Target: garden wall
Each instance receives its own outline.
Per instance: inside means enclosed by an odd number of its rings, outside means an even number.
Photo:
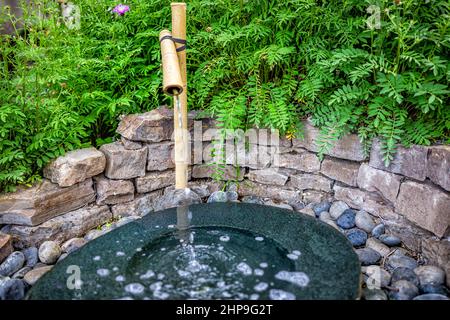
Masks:
[[[450,146],[442,146],[399,148],[396,156],[389,167],[384,167],[378,141],[374,141],[369,157],[364,156],[363,147],[356,135],[348,135],[338,141],[332,150],[321,161],[317,155],[318,130],[305,120],[303,139],[287,140],[265,130],[258,130],[246,135],[245,149],[235,151],[233,143],[227,142],[226,162],[221,179],[240,180],[234,187],[240,197],[256,196],[264,199],[273,205],[284,206],[310,215],[312,205],[323,201],[342,200],[354,209],[367,211],[378,222],[384,223],[389,231],[400,238],[407,248],[422,256],[426,262],[442,266],[450,280],[450,233]],[[189,175],[191,192],[186,193],[173,187],[175,181],[172,138],[173,128],[172,111],[163,107],[147,113],[123,117],[117,130],[122,140],[102,146],[99,150],[90,148],[72,151],[52,162],[44,171],[45,179],[38,185],[0,196],[0,263],[13,249],[39,245],[46,240],[54,240],[61,243],[71,238],[82,236],[89,230],[120,217],[145,215],[150,212],[187,203],[200,202],[222,186],[210,177],[217,173],[211,164],[211,151],[215,149],[213,140],[217,132],[211,119],[194,120],[195,116],[192,112],[189,117],[189,128],[192,134],[192,157]]]

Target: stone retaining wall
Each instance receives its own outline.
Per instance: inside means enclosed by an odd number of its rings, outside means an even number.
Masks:
[[[317,155],[318,147],[316,143],[319,131],[305,120],[303,139],[288,140],[265,130],[258,130],[246,135],[247,141],[241,149],[228,141],[222,178],[240,181],[237,188],[239,196],[258,196],[271,201],[275,205],[288,205],[299,212],[308,212],[313,204],[332,199],[345,201],[352,208],[366,211],[379,222],[383,222],[391,233],[399,237],[407,247],[423,257],[427,262],[441,266],[450,278],[450,193],[450,146],[443,146],[400,148],[389,167],[385,167],[382,160],[379,141],[374,141],[369,157],[365,154],[357,135],[348,135],[341,139],[321,161]],[[173,187],[175,181],[173,155],[173,124],[172,111],[163,107],[148,113],[124,116],[117,129],[121,140],[102,146],[99,150],[90,148],[72,151],[54,161],[45,169],[43,182],[31,188],[0,196],[0,260],[7,256],[13,246],[19,249],[39,245],[48,239],[62,243],[71,238],[83,236],[86,232],[109,221],[126,216],[142,216],[152,211],[182,204],[184,200]],[[190,178],[191,202],[199,202],[221,187],[220,183],[209,178],[217,173],[212,165],[211,151],[218,149],[214,141],[217,130],[212,119],[194,120],[195,115],[190,113],[189,122],[192,144]]]

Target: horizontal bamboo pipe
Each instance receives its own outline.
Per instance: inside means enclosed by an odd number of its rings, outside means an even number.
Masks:
[[[162,30],[159,35],[161,51],[161,58],[163,70],[163,90],[166,94],[171,95],[177,95],[184,91],[183,82],[180,70],[179,62],[177,54],[175,45],[172,39],[172,34],[167,30]]]

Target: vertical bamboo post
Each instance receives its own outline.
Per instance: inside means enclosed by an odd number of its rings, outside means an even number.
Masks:
[[[179,96],[180,110],[175,105],[174,112],[174,120],[175,152],[175,161],[176,181],[175,185],[176,189],[180,189],[187,188],[188,172],[188,166],[190,155],[187,154],[189,149],[188,143],[187,116],[187,81],[186,58],[186,43],[179,43],[186,40],[186,3],[171,3],[172,19],[172,36],[176,45],[182,81],[183,81],[183,91]],[[181,128],[180,125],[180,118],[181,120]]]

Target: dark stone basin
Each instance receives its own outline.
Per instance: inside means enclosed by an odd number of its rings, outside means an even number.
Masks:
[[[229,203],[212,203],[170,209],[150,214],[115,230],[89,243],[60,262],[48,273],[41,278],[29,292],[28,299],[119,299],[123,298],[144,299],[357,299],[359,292],[360,264],[351,244],[335,229],[311,217],[288,210],[253,204]],[[81,284],[80,290],[75,284]]]

